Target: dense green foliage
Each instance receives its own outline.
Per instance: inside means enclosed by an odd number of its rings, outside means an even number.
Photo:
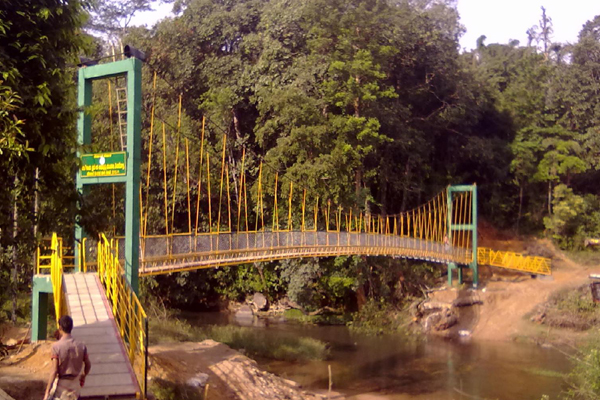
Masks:
[[[129,27],[132,14],[153,6],[150,0],[40,1],[5,1],[0,8],[0,160],[4,173],[0,178],[0,302],[19,289],[28,286],[35,241],[53,230],[70,236],[76,215],[89,234],[123,231],[123,187],[95,187],[81,199],[74,189],[76,112],[74,77],[76,57],[88,49],[99,58],[113,53],[107,40],[133,44],[150,55],[144,71],[143,163],[147,163],[152,104],[156,98],[156,134],[166,125],[169,159],[183,139],[198,142],[202,117],[207,117],[207,151],[218,156],[226,133],[226,156],[234,185],[239,181],[242,148],[246,149],[245,169],[255,178],[262,159],[266,181],[278,171],[281,181],[293,181],[313,196],[359,211],[393,214],[423,203],[448,184],[478,183],[481,217],[503,228],[549,235],[564,247],[580,248],[586,238],[600,235],[600,205],[597,185],[600,145],[598,138],[600,56],[599,17],[591,16],[574,44],[553,43],[551,19],[543,12],[539,28],[529,30],[530,43],[486,44],[483,36],[474,51],[459,53],[458,40],[463,30],[452,0],[175,0],[176,17],[163,20],[151,29]],[[346,257],[335,259],[290,260],[145,279],[145,287],[169,304],[194,309],[216,307],[222,299],[241,300],[249,293],[262,290],[272,301],[286,296],[307,311],[328,308],[354,312],[365,304],[389,304],[398,309],[440,275],[435,267],[391,259]],[[94,121],[94,142],[87,151],[118,149],[117,118],[107,82],[95,82],[95,105],[88,110]],[[177,186],[173,215],[175,231],[187,231],[185,179],[176,180],[173,165],[151,167],[149,194],[161,195],[164,173],[170,190]],[[151,233],[165,230],[162,205],[150,204],[146,229]],[[35,170],[39,170],[39,213],[35,214]],[[180,130],[175,110],[181,94],[183,111]],[[200,188],[194,176],[189,182],[194,198]],[[94,40],[82,31],[87,20],[87,29],[102,36]],[[155,158],[164,156],[155,136]],[[249,195],[257,197],[256,183],[250,182]],[[301,204],[302,190],[294,191],[295,204]],[[157,91],[152,91],[154,71],[158,76]],[[208,204],[203,197],[200,207],[205,214]],[[214,184],[220,171],[211,171]],[[201,229],[209,223],[201,215]],[[189,159],[199,159],[195,148]]]
[[[37,238],[41,234],[68,226],[75,217],[75,204],[77,197],[73,183],[76,142],[76,118],[74,74],[78,56],[87,45],[88,40],[80,31],[87,17],[83,1],[65,1],[51,0],[29,1],[5,0],[0,5],[0,108],[0,219],[0,304],[12,297],[11,319],[16,322],[17,314],[16,300],[18,290],[28,291],[32,270],[32,260]],[[35,206],[36,169],[40,173],[37,182],[39,199],[37,216]]]

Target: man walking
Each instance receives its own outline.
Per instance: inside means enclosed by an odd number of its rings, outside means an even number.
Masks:
[[[45,393],[44,400],[50,400],[49,394],[55,380],[58,376],[58,380],[53,398],[57,400],[77,400],[82,386],[84,386],[85,378],[89,373],[91,366],[86,347],[83,343],[78,342],[70,335],[73,327],[73,319],[69,316],[65,315],[59,319],[59,326],[60,340],[53,344],[51,348],[52,370]]]

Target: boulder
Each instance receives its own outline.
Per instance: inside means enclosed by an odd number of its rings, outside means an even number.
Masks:
[[[267,311],[269,308],[269,304],[267,298],[262,293],[258,292],[255,292],[253,296],[252,302],[259,311]]]
[[[420,311],[423,312],[437,310],[449,309],[453,306],[451,305],[453,304],[439,301],[433,301],[429,300],[429,301],[422,302],[419,306]]]
[[[238,309],[235,314],[235,318],[238,319],[253,319],[254,314],[252,310],[248,305],[244,305]]]
[[[452,306],[457,307],[463,307],[475,305],[483,304],[483,301],[481,299],[474,297],[466,297],[462,298],[458,298],[456,299],[452,302]]]
[[[187,384],[190,386],[195,387],[204,387],[208,381],[209,379],[209,375],[204,373],[198,373],[197,375],[187,380]]]

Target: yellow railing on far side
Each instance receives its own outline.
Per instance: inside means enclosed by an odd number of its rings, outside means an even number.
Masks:
[[[105,235],[101,235],[98,245],[98,275],[106,290],[106,295],[111,305],[114,318],[127,351],[130,362],[133,368],[141,390],[140,394],[143,399],[146,395],[147,369],[148,325],[147,316],[136,294],[131,288],[124,275],[124,271],[118,259],[118,249],[116,240],[108,240]]]
[[[498,251],[482,247],[478,247],[478,263],[482,265],[487,265],[517,270],[536,274],[547,275],[551,275],[551,260],[547,258],[534,256],[528,256],[518,253],[506,251]]]

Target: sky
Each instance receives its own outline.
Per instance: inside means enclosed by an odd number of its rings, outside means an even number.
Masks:
[[[554,32],[552,38],[554,42],[576,42],[578,34],[585,22],[600,14],[600,0],[458,0],[458,9],[462,24],[467,30],[459,42],[462,49],[470,50],[475,47],[477,38],[484,34],[487,38],[485,44],[498,43],[506,44],[512,39],[518,39],[522,45],[527,43],[526,31],[533,25],[538,25],[541,17],[541,7],[545,6],[548,16],[552,19]],[[152,25],[158,20],[169,14],[172,4],[161,4],[152,12],[142,13],[136,16],[132,21],[134,25]]]
[[[578,34],[585,22],[600,14],[600,0],[462,0],[458,0],[458,9],[461,20],[467,31],[460,40],[461,48],[471,49],[475,47],[477,38],[484,34],[487,38],[485,44],[498,43],[507,43],[511,39],[518,39],[522,45],[527,43],[526,31],[533,25],[538,25],[541,18],[541,7],[545,6],[547,15],[552,19],[554,34],[552,38],[554,42],[576,42]]]

